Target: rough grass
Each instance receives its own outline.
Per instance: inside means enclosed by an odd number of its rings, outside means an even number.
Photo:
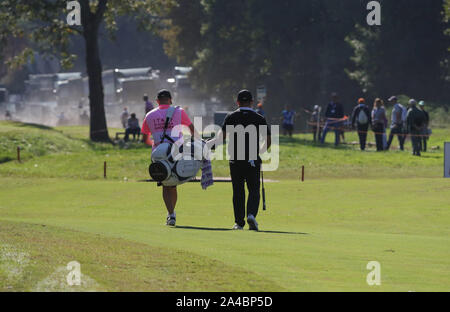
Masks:
[[[220,291],[244,290],[263,291],[280,291],[281,289],[272,282],[250,272],[185,251],[180,251],[173,249],[152,247],[146,244],[68,230],[43,224],[30,224],[0,221],[0,291],[164,291],[197,291],[206,290],[210,287]],[[69,286],[66,280],[68,274],[67,265],[71,260],[81,263],[81,286]]]
[[[116,180],[142,180],[148,178],[147,168],[150,162],[150,150],[142,144],[113,145],[92,143],[87,140],[88,134],[88,127],[63,127],[52,129],[40,129],[30,125],[0,122],[0,140],[1,144],[0,159],[8,160],[0,168],[0,176],[12,176],[50,178],[59,177],[80,179],[103,179],[103,162],[108,162],[108,178]],[[306,166],[306,178],[311,179],[346,178],[380,178],[441,177],[443,164],[443,143],[450,140],[450,129],[436,129],[429,142],[430,150],[420,158],[412,157],[408,143],[406,152],[395,151],[378,153],[372,148],[362,153],[356,145],[345,145],[338,148],[333,147],[334,133],[328,136],[326,145],[322,146],[312,143],[310,134],[296,135],[293,139],[280,137],[280,168],[275,172],[267,172],[266,177],[276,179],[299,179],[302,165]],[[219,176],[229,176],[228,162],[224,161],[213,161],[214,175]],[[16,146],[21,142],[29,142],[22,144],[24,163],[18,164],[15,160]],[[346,133],[347,142],[357,141],[356,133]],[[115,130],[111,128],[110,135],[114,134]],[[369,135],[369,140],[373,140],[373,136]]]
[[[21,160],[28,160],[32,158],[53,154],[64,154],[86,150],[87,146],[80,140],[74,140],[54,129],[46,126],[13,122],[0,122],[0,163],[17,159],[17,147],[21,147]]]

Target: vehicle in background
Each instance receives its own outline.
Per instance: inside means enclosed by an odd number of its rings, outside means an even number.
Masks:
[[[74,107],[78,106],[80,99],[85,96],[84,91],[83,79],[81,71],[76,73],[60,73],[56,74],[55,79],[54,88],[54,92],[56,96],[58,107],[62,108],[63,107]]]
[[[5,112],[7,109],[11,114],[15,114],[23,109],[23,99],[21,95],[19,94],[9,94],[8,99],[4,104],[4,106],[3,104]]]
[[[145,67],[143,68],[117,69],[107,70],[103,72],[103,80],[105,99],[105,106],[118,105],[124,105],[131,106],[142,102],[142,98],[143,94],[156,94],[161,85],[159,77],[159,70],[153,70],[152,67]]]
[[[220,127],[222,126],[224,122],[227,115],[231,113],[230,111],[218,111],[214,113],[214,124]]]
[[[120,78],[119,83],[120,89],[118,90],[119,96],[119,104],[131,106],[138,105],[142,103],[142,98],[143,94],[156,95],[160,87],[159,81],[151,77],[130,77],[126,78]]]
[[[0,87],[0,113],[2,117],[8,109],[7,107],[8,103],[8,91],[6,88]]]
[[[178,105],[184,108],[187,108],[191,117],[207,117],[210,110],[208,104],[212,101],[209,97],[199,92],[193,88],[188,74],[192,71],[192,67],[182,66],[175,66],[173,72],[173,77],[166,80],[172,86],[170,87],[174,92],[174,102]],[[209,116],[211,120],[214,116]]]
[[[0,106],[5,104],[8,100],[8,94],[9,94],[7,89],[5,88],[0,88]]]
[[[193,89],[188,76],[191,71],[192,71],[192,67],[175,66],[174,69],[174,76],[171,80],[173,83],[174,94],[174,98],[176,103],[183,102],[187,103],[193,101],[191,100],[196,100],[195,92]]]
[[[54,92],[56,76],[55,74],[40,74],[36,75],[29,75],[29,79],[25,81],[25,102],[34,104],[39,103],[44,105],[46,104],[50,106],[56,106],[57,104],[55,92]]]
[[[26,121],[52,125],[58,123],[59,117],[63,111],[66,119],[72,123],[89,110],[89,77],[83,76],[81,72],[42,74],[29,75],[25,83],[24,104],[25,108],[19,117]],[[105,111],[108,123],[114,125],[118,115],[125,105],[138,114],[144,113],[142,98],[143,94],[148,94],[152,97],[156,95],[157,91],[163,87],[159,76],[161,72],[150,67],[119,69],[104,70],[102,74],[103,80]]]
[[[25,110],[20,114],[22,119],[47,124],[53,124],[62,111],[67,111],[68,116],[73,117],[73,116],[80,100],[84,95],[84,88],[82,74],[81,72],[71,72],[67,73],[41,74],[29,75],[29,79],[25,83],[24,106]]]
[[[47,120],[52,116],[52,112],[56,110],[57,106],[57,98],[55,92],[55,88],[56,74],[38,74],[34,75],[29,75],[29,79],[25,81],[24,108],[21,114],[21,118],[25,121],[30,121],[43,124],[48,124]]]

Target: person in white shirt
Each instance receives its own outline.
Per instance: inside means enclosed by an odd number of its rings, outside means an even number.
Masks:
[[[374,107],[372,113],[372,129],[375,134],[376,144],[378,153],[385,150],[383,139],[383,135],[385,135],[388,121],[387,120],[385,111],[384,103],[381,99],[377,98],[374,103]]]
[[[128,112],[128,110],[126,106],[123,110],[123,112],[121,114],[121,122],[124,129],[128,128],[127,127],[127,123],[130,116]]]
[[[406,120],[407,111],[405,107],[399,103],[396,96],[393,96],[387,101],[394,106],[393,107],[391,118],[391,123],[389,139],[387,143],[387,150],[389,150],[393,140],[394,136],[398,137],[399,144],[400,146],[400,150],[404,151],[404,144],[406,138],[404,128],[404,124]]]

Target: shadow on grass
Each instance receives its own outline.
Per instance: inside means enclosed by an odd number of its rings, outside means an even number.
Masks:
[[[427,159],[441,159],[444,157],[441,155],[423,155],[420,157]]]
[[[224,231],[232,231],[231,229],[221,228],[212,228],[202,227],[184,226],[177,226],[174,228],[179,229],[195,230],[208,231],[219,231],[217,232]]]
[[[14,160],[14,158],[7,156],[0,156],[0,164],[1,164]]]
[[[92,141],[88,138],[83,138],[81,139],[75,139],[83,142],[87,146],[93,151],[98,151],[131,150],[129,151],[138,150],[146,150],[151,148],[143,143],[136,141],[131,141],[125,142],[122,140],[116,141],[111,138],[111,142],[98,142]]]
[[[220,228],[197,227],[191,226],[177,226],[174,228],[179,229],[195,230],[202,231],[213,231],[220,232],[233,231],[232,229]],[[257,232],[259,233],[278,234],[298,235],[309,235],[308,233],[296,232],[275,231],[261,231],[261,230]]]
[[[52,130],[57,131],[52,127],[39,124],[29,123],[19,123],[18,121],[17,126],[22,127],[27,127],[36,128],[42,130]]]
[[[309,235],[309,233],[298,232],[294,232],[278,231],[260,231],[262,230],[258,231],[258,233],[264,233],[273,234],[277,234],[294,235]]]

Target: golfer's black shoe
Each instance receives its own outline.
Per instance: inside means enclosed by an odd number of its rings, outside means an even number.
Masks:
[[[247,218],[247,222],[249,225],[249,230],[254,231],[259,231],[258,224],[254,216],[253,215],[249,215]]]

